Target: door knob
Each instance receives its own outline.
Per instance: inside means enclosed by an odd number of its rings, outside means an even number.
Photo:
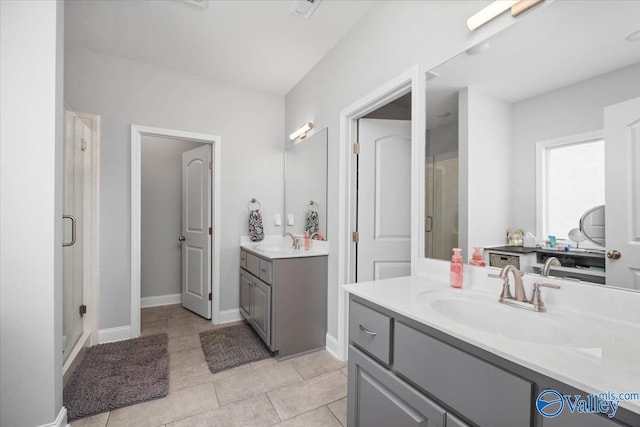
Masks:
[[[180,242],[184,242],[186,239],[187,238],[183,235],[181,235],[178,237],[178,241]]]
[[[611,250],[607,252],[607,256],[608,258],[613,260],[618,259],[621,257],[621,253],[619,251],[615,250]]]

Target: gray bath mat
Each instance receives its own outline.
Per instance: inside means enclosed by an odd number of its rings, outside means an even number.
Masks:
[[[168,367],[167,334],[161,334],[94,346],[87,349],[84,358],[73,373],[63,392],[63,403],[67,410],[69,421],[166,396],[168,392]]]
[[[261,360],[274,356],[260,338],[247,324],[243,324],[226,327],[200,333],[200,342],[211,373],[215,373],[252,362]]]

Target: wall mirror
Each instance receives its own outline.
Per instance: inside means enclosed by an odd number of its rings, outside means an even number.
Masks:
[[[326,240],[327,238],[327,164],[328,130],[325,128],[295,143],[288,143],[285,152],[285,214],[283,219],[284,231],[299,235],[303,234],[307,228],[307,220],[313,221],[317,217],[317,225]],[[293,225],[289,225],[289,220],[293,218]]]
[[[586,210],[624,195],[605,194],[605,183],[616,168],[605,169],[605,108],[640,96],[640,21],[640,2],[616,2],[615,6],[604,2],[554,2],[541,8],[519,22],[428,72],[426,76],[427,128],[425,169],[426,181],[424,229],[425,233],[424,257],[449,260],[452,246],[463,247],[466,261],[474,246],[486,247],[506,244],[505,231],[510,228],[531,231],[540,243],[550,234],[566,239],[570,230],[579,226],[580,217]]]

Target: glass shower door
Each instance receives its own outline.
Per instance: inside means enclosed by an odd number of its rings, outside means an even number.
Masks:
[[[74,112],[65,109],[64,141],[63,220],[63,357],[65,362],[83,332],[83,278],[84,274],[83,249],[83,237],[85,186],[84,187],[85,173],[86,133],[88,129],[81,119]]]

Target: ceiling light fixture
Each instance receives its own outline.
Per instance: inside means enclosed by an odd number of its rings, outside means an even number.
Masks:
[[[467,21],[467,26],[470,31],[472,31],[483,25],[510,9],[512,17],[516,17],[544,0],[497,0],[492,3],[472,16]]]
[[[490,44],[486,42],[482,42],[466,50],[467,55],[477,55],[485,51],[490,48]]]
[[[311,122],[307,122],[302,126],[290,135],[290,140],[294,141],[298,138],[302,139],[301,140],[305,138],[308,131],[312,129],[313,129],[313,123]]]

